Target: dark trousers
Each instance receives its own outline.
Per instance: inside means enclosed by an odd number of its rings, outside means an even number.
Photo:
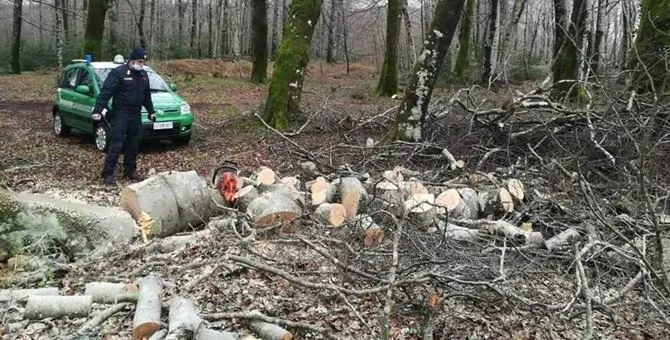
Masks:
[[[142,136],[142,124],[140,111],[134,112],[126,110],[118,110],[114,113],[111,125],[111,141],[107,151],[102,176],[105,177],[114,175],[119,156],[123,152],[124,156],[123,161],[124,171],[124,175],[130,175],[136,172],[136,161],[138,150],[140,140]]]

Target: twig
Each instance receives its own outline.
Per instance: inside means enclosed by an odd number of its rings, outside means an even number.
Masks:
[[[74,334],[65,338],[65,339],[70,340],[74,339],[84,333],[98,326],[108,319],[113,315],[118,312],[122,310],[126,307],[130,305],[129,303],[120,303],[113,305],[100,313],[86,323]]]
[[[362,271],[344,264],[341,261],[325,250],[300,236],[296,237],[309,246],[320,254],[328,259],[334,264],[341,268],[354,273],[373,280],[383,282],[385,283],[389,281],[381,279],[371,274]]]
[[[386,214],[392,219],[396,227],[393,244],[392,265],[389,271],[388,282],[389,282],[384,305],[382,318],[380,323],[382,328],[381,333],[381,338],[385,340],[390,339],[390,316],[393,303],[392,293],[396,279],[396,274],[399,262],[398,247],[403,228],[403,223],[399,223],[391,213]],[[406,216],[407,211],[403,215],[403,221]]]
[[[341,339],[330,333],[331,331],[322,327],[317,326],[301,322],[297,322],[264,315],[260,313],[242,312],[226,312],[222,313],[202,314],[202,319],[209,321],[217,321],[223,319],[237,319],[258,320],[291,328],[299,328],[304,329],[324,335],[327,339]]]
[[[592,338],[594,330],[594,326],[592,304],[592,298],[588,283],[582,263],[581,258],[581,252],[576,249],[576,271],[578,276],[578,280],[581,282],[582,290],[582,294],[585,300],[586,304],[586,327],[584,331],[583,339],[588,340]]]
[[[367,289],[355,290],[340,287],[330,284],[324,284],[314,283],[294,276],[283,270],[264,264],[256,262],[248,258],[234,255],[229,255],[230,260],[245,264],[254,268],[278,275],[290,282],[305,287],[315,289],[328,289],[347,294],[356,295],[367,295],[381,292],[389,288],[388,284]],[[396,282],[395,286],[407,285],[417,283],[426,282],[430,280],[427,273],[416,277],[413,279],[401,280]]]

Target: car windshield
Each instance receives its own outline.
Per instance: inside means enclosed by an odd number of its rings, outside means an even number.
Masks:
[[[154,70],[144,68],[148,75],[151,91],[160,92],[169,92],[169,86]],[[103,84],[109,73],[111,72],[112,68],[95,68],[96,75],[99,77],[99,84]]]

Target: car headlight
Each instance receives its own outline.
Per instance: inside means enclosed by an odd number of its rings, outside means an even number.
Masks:
[[[191,109],[189,104],[187,103],[183,103],[182,105],[181,103],[180,110],[181,114],[185,115],[187,114],[191,114]]]

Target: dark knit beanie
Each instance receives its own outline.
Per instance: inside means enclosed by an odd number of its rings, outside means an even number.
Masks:
[[[146,53],[144,49],[140,47],[138,47],[133,49],[129,57],[129,60],[146,60],[147,58]]]

